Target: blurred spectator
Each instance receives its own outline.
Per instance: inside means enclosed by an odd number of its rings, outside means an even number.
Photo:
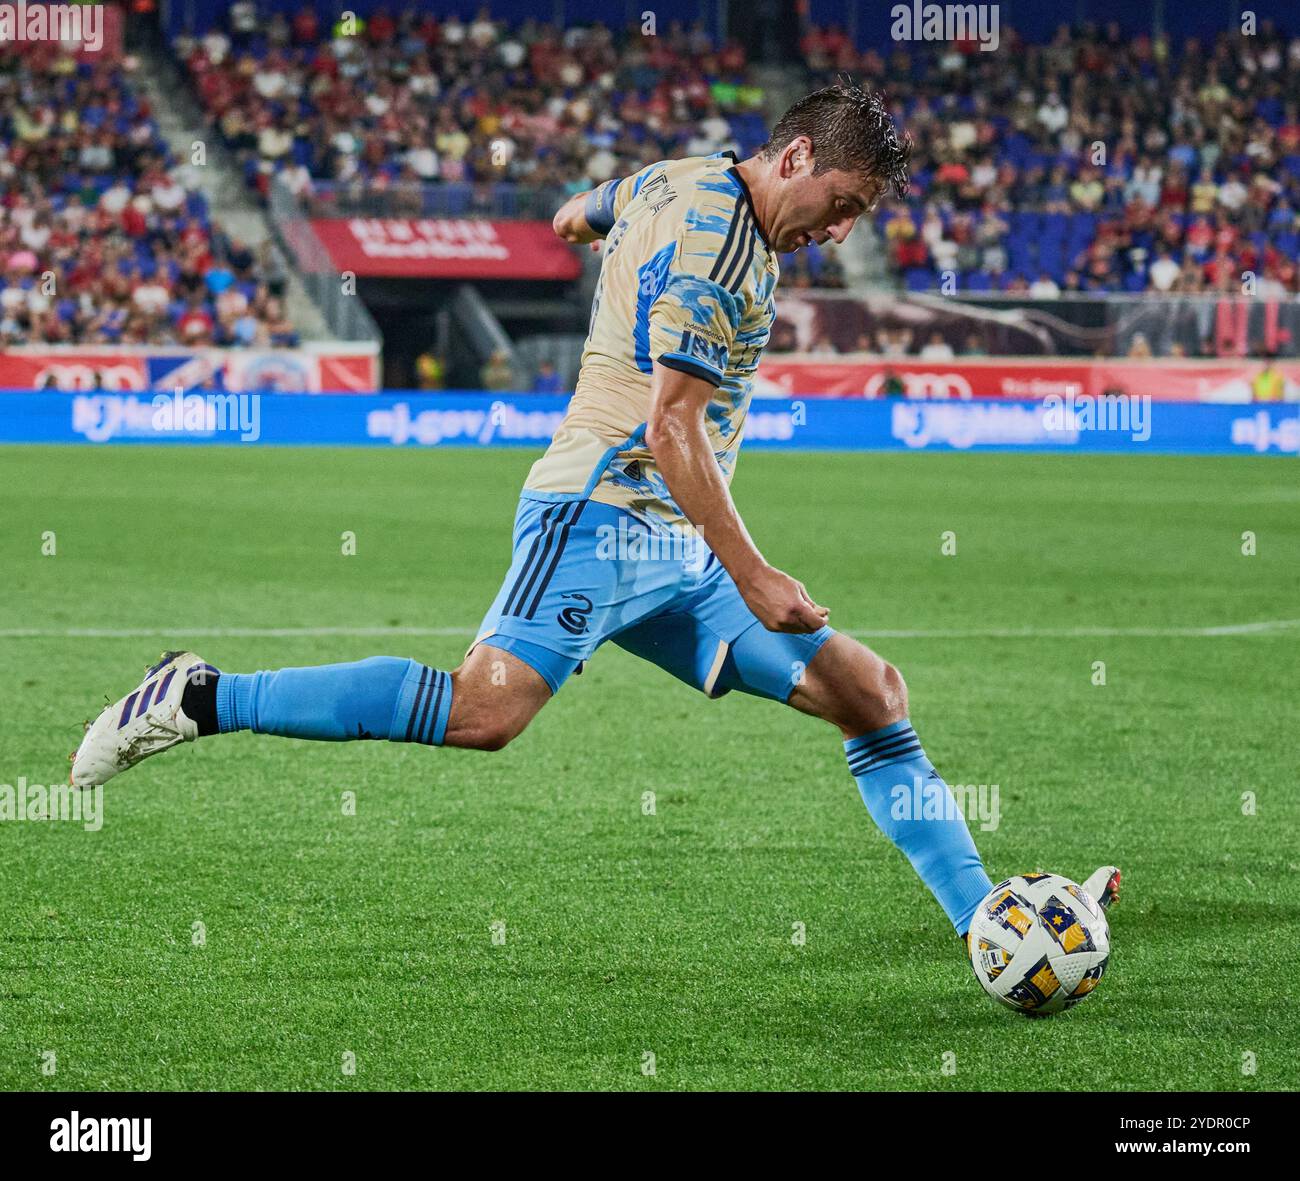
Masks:
[[[1227,30],[1208,42],[1169,43],[1161,34],[1123,38],[1114,27],[1063,27],[1049,44],[1032,44],[1004,25],[997,55],[956,52],[943,42],[913,42],[888,62],[872,49],[861,53],[829,30],[813,28],[806,37],[809,88],[834,82],[835,70],[847,69],[890,93],[900,122],[915,139],[911,191],[905,203],[886,199],[874,218],[892,269],[909,292],[939,289],[946,272],[956,272],[963,292],[1027,291],[1036,298],[1052,298],[1049,282],[1061,292],[1230,291],[1251,270],[1269,299],[1299,291],[1300,221],[1300,94],[1296,87],[1300,44],[1263,19],[1254,37]]]
[[[882,325],[877,331],[876,338],[876,351],[885,356],[901,357],[907,355],[911,350],[913,339],[912,331],[903,325],[892,329]]]
[[[430,348],[418,356],[415,364],[418,387],[423,390],[442,390],[445,386],[445,366],[443,361],[436,351]]]
[[[920,358],[924,360],[952,360],[955,354],[951,346],[944,338],[942,332],[936,330],[931,332],[927,342],[921,349],[919,353]]]
[[[844,289],[847,285],[842,266],[835,247],[812,244],[797,251],[781,255],[780,260],[783,286],[788,289]]]
[[[532,393],[543,394],[559,394],[567,392],[566,384],[562,376],[549,361],[541,361],[538,367],[532,388]]]
[[[205,197],[187,186],[187,170],[179,167],[160,135],[150,107],[131,87],[132,62],[79,62],[56,44],[6,60],[0,72],[0,344],[163,344],[243,345],[298,338],[277,306],[266,267],[210,217]]]
[[[174,44],[201,102],[244,167],[248,181],[265,197],[273,174],[283,173],[297,191],[326,200],[320,182],[346,184],[345,195],[392,196],[411,205],[417,198],[413,183],[494,185],[502,181],[577,191],[662,158],[730,149],[746,154],[764,142],[763,91],[751,75],[739,40],[714,45],[701,23],[688,29],[676,21],[646,39],[636,24],[617,34],[603,24],[562,28],[531,19],[514,28],[493,20],[486,8],[470,23],[411,5],[398,12],[376,11],[354,37],[332,36],[304,7],[291,23],[292,34],[244,41],[235,8],[230,11],[230,29],[199,38],[181,36]]]
[[[1283,375],[1276,367],[1274,358],[1271,354],[1266,360],[1264,366],[1252,379],[1252,388],[1253,396],[1256,401],[1282,401],[1284,396],[1285,383]]]
[[[514,390],[516,384],[508,353],[505,349],[496,349],[481,369],[480,384],[483,390],[493,392],[509,392]]]
[[[834,338],[831,334],[828,325],[818,325],[814,331],[813,335],[807,346],[809,352],[832,353],[839,353],[840,350]]]
[[[1156,260],[1149,269],[1149,276],[1152,287],[1157,291],[1166,292],[1172,290],[1181,273],[1181,269],[1178,264],[1171,256],[1167,249],[1161,249]]]
[[[1060,288],[1051,276],[1044,272],[1039,274],[1038,278],[1029,286],[1028,293],[1031,297],[1039,299],[1055,299],[1060,297]]]

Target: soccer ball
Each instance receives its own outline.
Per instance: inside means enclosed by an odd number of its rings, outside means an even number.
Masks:
[[[1110,951],[1109,929],[1103,909],[1080,885],[1060,875],[1037,872],[1014,877],[997,884],[978,906],[970,928],[969,949],[975,975],[987,993],[1000,1002],[1029,1016],[1046,1016],[1074,1006],[1091,995],[1106,969]]]

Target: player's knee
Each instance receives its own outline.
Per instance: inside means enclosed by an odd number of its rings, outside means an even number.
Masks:
[[[454,692],[452,710],[444,744],[463,749],[499,752],[524,730],[535,712],[532,702],[480,678],[465,675],[462,668],[453,673]]]
[[[460,732],[457,736],[457,745],[463,748],[490,752],[501,751],[516,737],[522,728],[509,725],[500,720],[484,720]]]
[[[854,698],[853,716],[848,721],[847,730],[862,733],[889,725],[908,717],[907,687],[902,675],[896,667],[886,661],[880,661],[863,679]]]
[[[502,750],[521,733],[527,724],[527,718],[508,713],[482,711],[453,718],[453,725],[449,726],[446,745],[467,749],[491,752]]]
[[[908,716],[908,704],[907,687],[902,675],[896,667],[885,661],[878,694],[878,705],[882,715],[889,717],[885,724],[904,719]]]

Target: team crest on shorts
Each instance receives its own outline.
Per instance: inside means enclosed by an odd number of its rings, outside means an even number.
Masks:
[[[588,626],[588,619],[593,609],[593,605],[590,599],[580,593],[564,593],[563,598],[576,600],[578,605],[567,606],[558,613],[556,618],[560,625],[568,632],[575,635],[585,634]]]

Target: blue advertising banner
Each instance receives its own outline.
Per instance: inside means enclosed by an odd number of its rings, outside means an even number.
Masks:
[[[516,446],[542,449],[560,423],[568,400],[563,396],[461,392],[427,394],[396,391],[373,395],[65,393],[25,392],[0,393],[0,443],[134,443],[308,445],[414,447]],[[1293,404],[1216,404],[1159,402],[1123,395],[1110,398],[1050,397],[1039,401],[866,399],[754,399],[744,428],[746,448],[791,450],[1119,452],[1178,454],[1300,454],[1300,406]]]

